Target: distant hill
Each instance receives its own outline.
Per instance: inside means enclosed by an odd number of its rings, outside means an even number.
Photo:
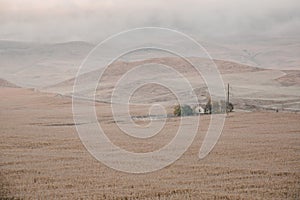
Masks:
[[[285,75],[282,76],[276,79],[276,80],[284,86],[298,86],[299,88],[300,84],[300,70],[284,70]]]
[[[231,43],[220,46],[208,44],[205,47],[213,58],[221,74],[224,84],[230,83],[231,90],[230,94],[235,104],[235,108],[238,108],[237,103],[241,108],[247,105],[259,104],[279,104],[295,102],[299,102],[300,96],[299,92],[300,82],[300,68],[297,64],[299,60],[296,56],[300,46],[294,40],[288,40],[274,46],[271,41],[261,41],[260,46],[254,46],[250,44],[244,45]],[[21,87],[36,88],[42,91],[50,92],[68,95],[72,94],[75,77],[80,66],[88,54],[96,45],[79,41],[52,44],[40,43],[35,43],[12,41],[0,41],[0,75],[6,80],[1,80],[0,87]],[[152,52],[149,50],[143,50],[130,54],[124,55],[110,65],[103,75],[95,95],[98,100],[109,101],[113,90],[118,80],[128,71],[137,66],[153,63],[156,63],[172,67],[187,78],[200,99],[205,103],[208,91],[205,82],[193,67],[185,59],[161,52]],[[146,85],[137,91],[132,100],[136,102],[166,102],[172,104],[174,97],[168,89],[154,85]],[[89,80],[97,80],[99,75],[98,70],[102,70],[105,66],[96,66],[80,76],[82,83],[89,82]],[[156,80],[160,80],[165,79],[173,81],[174,84],[178,84],[176,78],[170,76],[168,73],[156,71],[157,75]],[[209,60],[204,58],[200,58],[196,55],[188,58],[205,65]],[[83,91],[86,96],[90,97],[94,94],[89,84]],[[99,57],[100,60],[108,58],[113,49],[108,49],[106,53],[108,57]],[[135,83],[130,85],[126,85],[126,89],[132,87]],[[181,94],[190,95],[183,90]],[[143,77],[142,73],[137,77]]]
[[[89,52],[95,45],[89,43],[78,41],[51,44],[43,43],[35,43],[12,41],[8,41],[0,40],[0,73],[2,77],[23,87],[38,88],[57,83],[68,79],[74,77],[82,61]]]
[[[153,63],[157,63],[165,65],[172,67],[180,72],[180,73],[193,75],[193,73],[197,73],[195,69],[188,63],[179,58],[173,57],[166,57],[164,58],[155,58],[138,61],[129,62],[119,61],[114,63],[109,66],[104,74],[104,80],[106,76],[111,80],[122,75],[134,67],[145,64]],[[221,74],[228,74],[241,73],[250,72],[263,71],[264,69],[259,68],[232,62],[230,61],[214,60]],[[47,88],[60,87],[73,86],[75,78],[72,78],[67,80],[47,87]],[[96,75],[97,70],[80,75],[88,79]],[[190,58],[196,60],[206,60],[199,58]],[[102,67],[98,68],[102,70]]]
[[[154,58],[130,62],[118,61],[110,65],[103,74],[101,79],[101,83],[98,87],[96,93],[96,98],[105,101],[109,101],[111,93],[114,88],[114,86],[121,77],[135,67],[152,63],[160,64],[172,67],[187,78],[200,99],[207,97],[207,87],[204,80],[190,63],[180,58],[174,57],[164,57],[162,58]],[[132,99],[139,99],[138,102],[167,102],[173,98],[172,94],[168,89],[154,85],[147,85],[139,90],[140,95]],[[231,75],[236,74],[237,77],[242,73],[248,73],[264,71],[266,70],[245,65],[228,61],[214,60],[219,70],[222,75]],[[63,93],[64,94],[68,94],[72,93],[75,77],[51,86],[44,88],[46,91]],[[87,83],[91,80],[97,80],[99,75],[98,69],[84,74],[80,75],[80,80]],[[157,75],[156,80],[167,79],[173,79],[173,78],[163,72],[156,72]],[[201,63],[212,62],[207,59],[192,57],[191,60]],[[87,87],[87,91],[83,92],[88,96],[90,95],[89,87]],[[176,85],[179,80],[174,79],[173,81]],[[99,66],[99,70],[103,68]]]
[[[0,87],[8,87],[17,88],[20,87],[4,79],[1,79],[0,77]]]

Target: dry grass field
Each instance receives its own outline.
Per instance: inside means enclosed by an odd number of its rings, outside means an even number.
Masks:
[[[207,115],[200,118],[201,125],[193,144],[181,158],[171,165],[159,171],[138,175],[119,172],[109,168],[92,157],[85,149],[78,136],[73,122],[70,98],[63,97],[21,88],[0,88],[0,199],[156,199],[300,199],[300,115],[295,113],[255,112],[236,112],[227,116],[223,133],[213,151],[203,160],[198,160],[198,153],[210,119]],[[109,138],[116,144],[130,151],[143,152],[156,149],[166,144],[177,130],[180,118],[172,118],[167,121],[167,126],[156,136],[146,140],[132,139],[121,132],[113,122],[109,112],[109,104],[97,104],[98,118]]]
[[[49,1],[33,0],[0,0],[0,200],[78,200],[92,199],[99,200],[237,200],[241,199],[284,200],[300,200],[300,11],[300,0],[265,1],[215,0],[162,1],[132,0],[53,0]]]

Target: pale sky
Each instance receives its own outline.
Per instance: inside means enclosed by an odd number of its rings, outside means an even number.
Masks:
[[[147,26],[156,26],[176,29],[185,33],[202,37],[219,37],[251,35],[294,36],[300,35],[300,0],[253,0],[194,0],[50,0],[0,0],[0,40],[17,40],[47,42],[60,42],[74,40],[78,40],[94,42],[98,42],[109,36],[118,32],[132,28]]]

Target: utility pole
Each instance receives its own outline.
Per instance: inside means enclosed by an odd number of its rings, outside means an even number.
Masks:
[[[229,104],[229,84],[228,82],[227,89],[227,95],[226,108],[226,114],[228,114]]]
[[[228,86],[227,97],[227,102],[229,106],[229,84],[228,82]]]

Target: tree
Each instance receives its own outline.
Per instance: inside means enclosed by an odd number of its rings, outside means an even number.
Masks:
[[[209,96],[208,101],[205,107],[205,113],[211,114],[212,110],[211,98]]]
[[[193,110],[189,105],[179,106],[181,105],[176,105],[174,108],[174,112],[173,112],[175,116],[188,116],[193,114]]]
[[[233,104],[229,102],[227,106],[227,112],[232,112],[234,108]]]
[[[180,105],[176,105],[174,108],[174,112],[173,112],[175,116],[181,116],[181,109]]]

